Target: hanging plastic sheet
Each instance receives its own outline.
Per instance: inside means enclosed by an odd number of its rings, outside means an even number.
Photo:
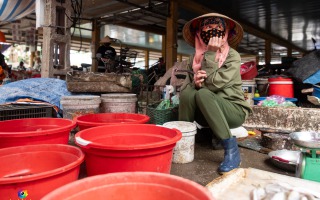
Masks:
[[[12,45],[10,44],[2,44],[0,45],[1,47],[1,53],[3,53]]]
[[[302,58],[295,61],[293,63],[292,67],[287,70],[286,72],[298,81],[303,82],[311,76],[320,70],[320,50],[316,50],[308,54]]]
[[[12,21],[23,18],[24,17],[30,14],[35,11],[35,0],[0,0],[0,21]]]

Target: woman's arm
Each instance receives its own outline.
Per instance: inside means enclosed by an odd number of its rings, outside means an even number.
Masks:
[[[241,61],[240,55],[234,49],[232,52],[231,48],[224,64],[219,68],[218,66],[218,62],[215,61],[215,57],[216,53],[211,51],[205,53],[204,58],[203,64],[203,68],[207,73],[207,77],[205,81],[205,85],[209,87],[214,92],[216,92],[223,89],[224,88],[229,86],[236,74],[236,73],[240,73],[240,69]]]

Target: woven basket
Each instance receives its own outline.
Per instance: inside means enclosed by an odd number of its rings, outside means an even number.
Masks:
[[[156,110],[156,108],[159,104],[159,102],[157,103],[151,104],[147,106],[147,110],[146,113],[150,118],[149,123],[152,124],[162,125],[167,122],[171,121],[175,121],[178,120],[178,106],[167,108],[169,109],[160,110]]]

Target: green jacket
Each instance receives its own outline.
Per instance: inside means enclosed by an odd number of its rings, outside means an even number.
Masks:
[[[221,97],[239,105],[242,106],[247,115],[252,112],[252,110],[248,102],[244,98],[244,93],[242,89],[242,82],[240,72],[241,58],[238,52],[234,49],[230,48],[228,55],[223,65],[219,69],[218,62],[215,62],[215,57],[216,53],[211,51],[205,52],[203,60],[201,64],[201,69],[206,71],[207,77],[204,82],[203,86],[209,89]],[[181,88],[182,91],[188,84],[192,84],[194,88],[193,75],[188,75],[184,83]],[[187,68],[192,71],[192,66],[193,56],[192,56],[189,61]]]

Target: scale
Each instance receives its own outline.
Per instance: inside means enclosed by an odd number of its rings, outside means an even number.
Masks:
[[[296,170],[296,176],[301,178],[304,179],[320,182],[320,148],[318,149],[312,149],[300,147],[301,148],[301,152]],[[318,150],[318,155],[317,153]]]
[[[300,148],[301,152],[299,158],[296,170],[296,176],[303,179],[310,180],[318,182],[320,182],[320,133],[314,132],[295,132],[290,134],[290,136],[292,139],[295,145]]]

